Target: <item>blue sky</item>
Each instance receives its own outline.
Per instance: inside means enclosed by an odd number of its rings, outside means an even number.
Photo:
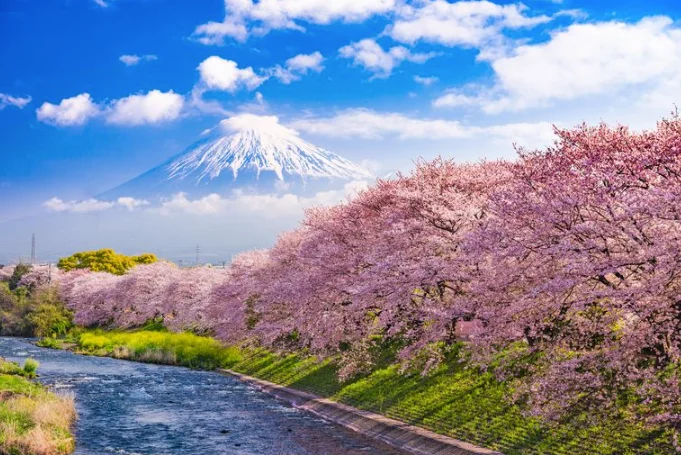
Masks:
[[[389,0],[210,0],[198,1],[142,0],[4,0],[0,6],[0,149],[3,159],[0,168],[0,222],[45,211],[44,202],[55,197],[65,201],[85,200],[143,172],[181,151],[224,118],[248,112],[274,116],[312,142],[372,168],[378,174],[398,169],[407,170],[416,158],[444,155],[461,161],[513,156],[513,142],[532,147],[546,145],[551,141],[551,124],[568,127],[582,121],[622,122],[637,128],[649,127],[681,102],[681,6],[676,2],[548,0],[505,1]]]

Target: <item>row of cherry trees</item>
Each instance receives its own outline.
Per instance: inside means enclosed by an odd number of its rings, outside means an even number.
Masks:
[[[411,175],[380,181],[344,205],[310,210],[299,229],[282,235],[271,250],[241,253],[226,270],[203,268],[183,270],[165,262],[137,267],[121,277],[78,270],[60,277],[62,294],[81,325],[137,326],[152,318],[162,318],[173,330],[191,328],[209,331],[227,342],[253,341],[272,348],[307,348],[318,355],[342,355],[341,375],[348,376],[370,365],[372,339],[400,339],[403,359],[425,356],[424,371],[437,363],[441,351],[433,347],[467,337],[476,362],[494,366],[501,377],[513,378],[518,399],[527,400],[535,413],[555,420],[579,408],[607,414],[624,403],[633,413],[678,429],[681,421],[681,120],[661,121],[655,130],[636,134],[623,127],[586,127],[557,131],[558,141],[545,151],[520,151],[517,161],[459,165],[442,159],[418,163]]]

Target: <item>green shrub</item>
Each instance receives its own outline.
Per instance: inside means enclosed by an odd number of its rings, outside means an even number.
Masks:
[[[150,319],[139,329],[145,331],[152,331],[167,332],[167,328],[163,325],[163,318],[158,318],[154,319]]]
[[[40,337],[45,337],[54,335],[59,336],[65,335],[72,326],[72,313],[62,305],[45,304],[41,304],[33,312],[28,315],[28,320],[33,326],[33,335]]]
[[[25,362],[23,367],[23,371],[25,372],[27,376],[31,377],[35,376],[37,369],[39,366],[39,362],[36,360],[32,358],[28,358]]]
[[[5,286],[0,286],[0,335],[19,336],[36,336],[40,337],[53,336],[65,336],[73,326],[73,315],[59,299],[56,287],[41,288],[30,291],[24,287],[19,287],[12,292]]]
[[[63,349],[63,340],[52,337],[44,337],[35,344],[40,347],[48,348],[53,349]]]
[[[0,335],[11,336],[33,336],[33,329],[31,324],[27,317],[34,307],[27,290],[22,287],[18,288],[13,292],[9,291],[8,287],[4,286],[0,286]]]
[[[0,358],[0,375],[10,375],[23,376],[25,372],[19,365],[18,363],[14,362],[10,362]]]
[[[27,264],[19,263],[15,268],[11,277],[9,281],[9,289],[13,291],[18,288],[20,282],[23,276],[30,272],[31,266]]]
[[[122,275],[127,271],[137,265],[156,263],[158,259],[155,255],[147,253],[137,256],[128,256],[117,253],[111,249],[101,249],[96,251],[88,251],[76,253],[69,257],[61,258],[58,262],[57,267],[62,270],[69,271],[76,269],[89,269],[94,272],[105,272],[117,275]]]

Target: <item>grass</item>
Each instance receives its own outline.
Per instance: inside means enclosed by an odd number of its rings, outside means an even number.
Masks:
[[[558,427],[548,427],[538,420],[522,414],[520,408],[507,402],[504,397],[510,392],[509,385],[497,381],[491,373],[481,371],[469,365],[463,352],[457,348],[453,349],[443,365],[425,378],[417,374],[401,373],[396,366],[384,362],[369,374],[341,384],[337,379],[337,369],[332,359],[321,361],[303,354],[277,355],[262,349],[241,349],[223,346],[214,339],[191,334],[143,330],[128,332],[83,331],[76,339],[79,351],[86,353],[149,362],[209,369],[223,367],[283,385],[324,396],[359,408],[376,412],[462,440],[501,451],[508,455],[567,455],[586,453],[597,455],[659,455],[675,453],[669,444],[670,436],[661,430],[632,426],[616,419],[596,426],[589,423],[588,415],[580,415]]]
[[[76,417],[75,404],[72,396],[61,396],[53,393],[37,383],[31,382],[28,378],[34,376],[39,363],[32,359],[28,359],[23,368],[15,363],[0,360],[0,453],[10,455],[56,455],[69,454],[74,450],[75,444],[70,428]]]
[[[263,350],[256,350],[244,354],[242,361],[231,367],[236,371],[283,385],[321,395],[358,408],[375,412],[471,443],[501,451],[508,455],[559,455],[588,454],[611,455],[618,454],[637,455],[670,454],[674,451],[669,445],[670,436],[654,430],[635,427],[615,421],[596,426],[583,423],[587,416],[580,416],[569,423],[549,428],[538,420],[524,416],[518,407],[507,402],[504,397],[509,393],[508,386],[497,381],[491,373],[482,372],[468,365],[459,351],[453,350],[446,363],[426,377],[416,374],[402,374],[394,364],[378,368],[368,375],[343,383],[337,382],[335,365],[330,361],[318,362],[313,358],[298,355],[278,356]]]
[[[39,340],[36,344],[37,346],[54,349],[64,349],[64,341],[60,339],[51,337],[46,337]]]
[[[211,370],[229,364],[238,362],[241,357],[238,349],[225,347],[215,339],[199,336],[189,333],[173,333],[162,331],[140,330],[142,331],[120,332],[87,331],[81,334],[77,340],[78,347],[85,353],[151,363],[185,366],[190,368]]]

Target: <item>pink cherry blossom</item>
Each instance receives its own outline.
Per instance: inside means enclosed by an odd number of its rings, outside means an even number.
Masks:
[[[681,210],[681,119],[662,121],[655,130],[639,133],[603,125],[556,131],[559,140],[547,150],[520,151],[517,161],[459,164],[443,159],[417,163],[413,173],[381,181],[341,205],[309,209],[299,229],[282,234],[271,249],[242,253],[225,269],[181,269],[164,262],[136,267],[123,276],[77,271],[58,276],[61,292],[79,324],[132,327],[160,317],[171,330],[202,330],[230,343],[255,343],[275,350],[304,349],[320,356],[338,355],[343,378],[372,367],[372,340],[398,340],[405,346],[399,356],[406,361],[426,354],[425,372],[443,357],[438,347],[464,339],[478,365],[494,366],[500,378],[512,380],[517,399],[530,405],[530,411],[547,419],[559,419],[575,409],[586,410],[595,418],[620,407],[627,396],[630,415],[639,421],[660,423],[678,431],[681,425]]]

